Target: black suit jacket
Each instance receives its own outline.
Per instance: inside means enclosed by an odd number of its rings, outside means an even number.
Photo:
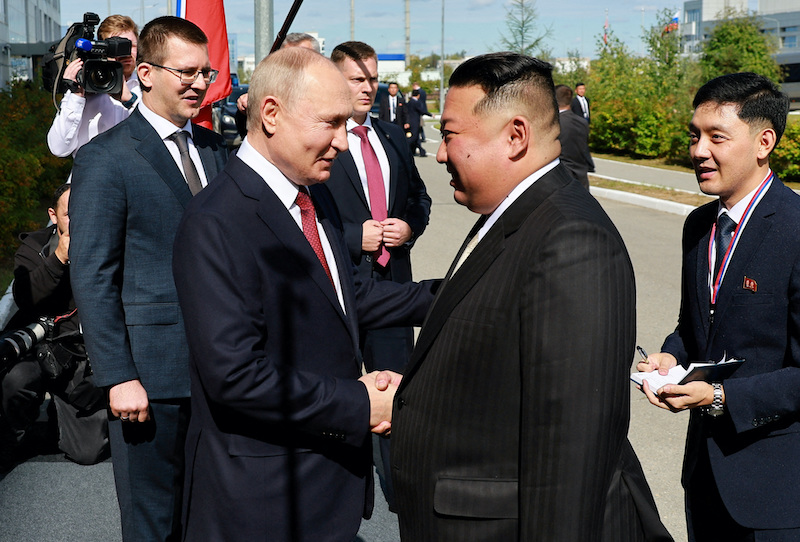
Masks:
[[[571,108],[572,112],[582,118],[589,124],[591,116],[591,111],[590,100],[585,97],[587,104],[587,109],[588,117],[585,117],[581,103],[576,95],[571,102]]]
[[[81,148],[75,158],[70,199],[70,269],[73,294],[81,315],[87,349],[98,386],[109,386],[139,378],[150,399],[189,397],[188,359],[189,354],[172,273],[172,249],[177,226],[192,195],[180,170],[158,134],[137,109],[123,122],[93,139]],[[223,168],[227,158],[227,149],[221,136],[198,126],[193,126],[194,140],[209,182]]]
[[[408,121],[407,118],[406,105],[404,97],[399,91],[397,95],[396,117],[393,123],[403,128]],[[379,106],[379,119],[386,122],[391,122],[391,113],[389,101],[389,95],[385,94],[381,99]]]
[[[353,280],[354,272],[339,232],[340,225],[331,196],[323,185],[312,189],[319,218],[330,241],[338,267],[346,310],[342,310],[333,286],[301,230],[263,178],[234,156],[217,179],[191,202],[179,229],[175,244],[174,271],[191,350],[192,416],[187,437],[184,523],[187,540],[263,540],[295,542],[350,541],[356,535],[362,515],[368,518],[372,507],[371,447],[367,390],[357,379],[361,374],[357,328],[420,323],[433,297],[428,285]]]
[[[559,139],[561,143],[561,151],[560,160],[564,165],[585,187],[589,189],[588,172],[594,171],[595,167],[588,146],[589,128],[584,118],[568,110],[559,112],[559,118],[561,131]]]
[[[681,313],[676,331],[667,338],[662,349],[674,355],[684,366],[692,361],[720,360],[723,355],[746,359],[745,363],[724,383],[726,399],[725,414],[716,421],[695,409],[691,413],[684,469],[684,484],[692,477],[700,447],[707,447],[715,480],[726,509],[737,523],[752,529],[800,528],[800,470],[795,459],[800,455],[800,349],[800,198],[776,178],[754,211],[739,241],[719,292],[713,325],[709,322],[708,245],[711,228],[716,219],[718,203],[713,201],[689,214],[684,227]]]
[[[412,280],[410,251],[417,238],[424,232],[429,220],[431,200],[410,154],[403,131],[391,123],[372,119],[373,127],[381,140],[389,162],[390,172],[388,216],[403,219],[412,228],[412,239],[403,246],[389,249],[391,257],[389,263],[392,279],[397,282],[407,282]],[[373,276],[373,255],[362,251],[362,224],[371,217],[368,199],[364,191],[355,162],[350,152],[346,151],[338,156],[332,167],[330,179],[325,184],[333,196],[343,223],[344,236],[350,258],[357,267],[362,278]]]
[[[648,525],[655,541],[669,538],[659,520],[639,463],[626,437],[629,419],[629,371],[635,336],[635,294],[633,270],[622,240],[608,217],[590,194],[558,166],[525,191],[503,214],[456,273],[443,283],[424,324],[407,371],[396,397],[392,435],[392,469],[403,541],[469,542],[549,540],[563,542],[644,540],[641,523]]]

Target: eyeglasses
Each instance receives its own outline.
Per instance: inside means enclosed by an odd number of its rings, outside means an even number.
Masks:
[[[183,70],[160,65],[154,63],[148,62],[152,66],[164,69],[177,76],[183,85],[192,85],[197,80],[198,76],[202,74],[203,79],[206,84],[214,83],[219,73],[218,70],[211,69],[189,70]]]

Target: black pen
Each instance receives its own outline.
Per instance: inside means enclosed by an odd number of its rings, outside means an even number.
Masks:
[[[640,346],[637,345],[636,348],[641,357],[643,362],[647,363],[648,359],[648,355],[644,349]]]

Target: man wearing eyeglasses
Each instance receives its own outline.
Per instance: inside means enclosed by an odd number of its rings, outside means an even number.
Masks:
[[[171,268],[173,240],[185,206],[223,167],[227,159],[225,142],[219,135],[191,124],[216,73],[210,66],[206,36],[195,24],[176,17],[159,17],[146,25],[139,38],[137,70],[143,95],[141,103],[128,119],[89,142],[75,156],[70,212],[71,236],[70,256],[72,284],[97,384],[108,389],[110,417],[109,429],[116,486],[121,513],[123,541],[180,540],[180,514],[184,443],[189,414],[188,348]]]

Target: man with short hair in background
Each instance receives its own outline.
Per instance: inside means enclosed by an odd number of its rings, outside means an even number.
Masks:
[[[585,188],[589,189],[588,171],[594,172],[595,166],[588,147],[589,128],[585,120],[571,111],[570,106],[573,94],[571,89],[565,85],[557,85],[555,91],[559,110],[560,136],[561,150],[560,159],[562,163]]]
[[[352,114],[347,123],[348,150],[340,153],[332,165],[330,179],[326,184],[333,196],[343,223],[345,240],[352,263],[357,267],[359,278],[402,283],[412,282],[411,251],[415,242],[424,232],[429,220],[431,200],[412,158],[403,131],[393,124],[372,118],[369,114],[375,99],[378,87],[378,63],[376,51],[364,42],[350,41],[336,46],[330,57],[345,77],[351,94]],[[367,372],[387,369],[403,374],[413,347],[413,329],[409,327],[361,330],[360,347]],[[390,509],[395,509],[389,470],[389,441],[381,438],[379,444],[383,461],[377,467]]]
[[[159,17],[147,23],[140,36],[137,70],[143,94],[140,105],[126,121],[93,139],[78,152],[74,165],[70,208],[71,238],[70,251],[72,284],[84,331],[86,345],[98,386],[107,387],[110,413],[109,430],[115,479],[124,541],[180,540],[180,515],[185,433],[190,413],[189,352],[172,273],[172,255],[175,232],[187,203],[223,168],[228,153],[222,136],[191,123],[217,73],[210,65],[206,35],[194,24],[178,17]]]

